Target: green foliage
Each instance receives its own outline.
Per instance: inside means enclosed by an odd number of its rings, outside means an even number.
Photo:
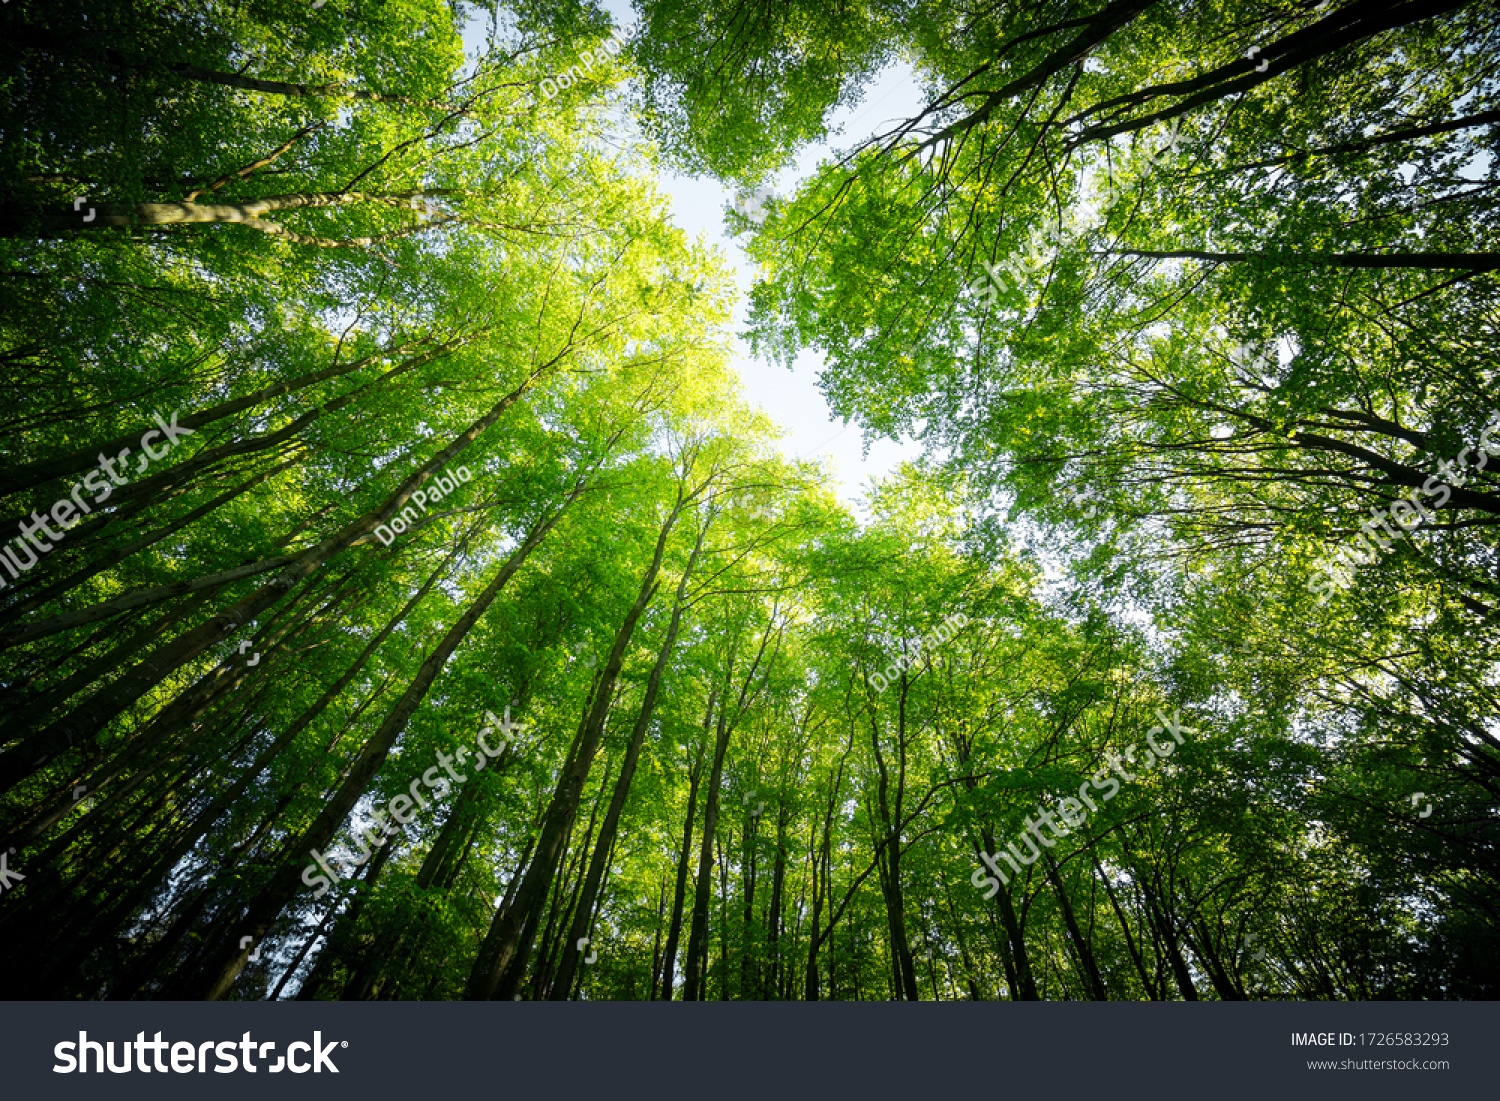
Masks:
[[[304,998],[1483,998],[1495,996],[1497,736],[1495,470],[1483,469],[1322,602],[1311,582],[1365,521],[1481,440],[1494,392],[1494,11],[1464,4],[1373,31],[1365,4],[1346,35],[1304,4],[1113,5],[1061,15],[1012,6],[647,3],[627,55],[598,57],[614,27],[591,5],[444,6],[428,0],[51,8],[16,0],[0,14],[14,49],[0,68],[0,356],[7,544],[39,561],[0,572],[0,844],[26,879],[0,905],[0,960],[21,996]],[[920,74],[929,110],[813,172],[753,236],[752,339],[783,361],[817,347],[830,406],[874,435],[918,437],[928,452],[874,486],[861,519],[827,491],[827,471],[788,459],[730,377],[731,273],[673,224],[650,175],[663,162],[747,186],[787,166],[882,67],[899,58]],[[125,477],[46,550],[17,534],[126,447]],[[141,436],[175,411],[191,434],[148,463]],[[609,129],[624,86],[652,143],[624,143]],[[1051,834],[1031,824],[1085,794],[1089,813]],[[587,76],[549,97],[542,86],[593,51]],[[484,19],[484,49],[464,57],[465,21]],[[1177,717],[1187,730],[1168,755],[1152,741]]]

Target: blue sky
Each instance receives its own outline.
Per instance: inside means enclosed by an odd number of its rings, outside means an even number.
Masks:
[[[873,440],[867,457],[860,428],[835,419],[816,383],[822,354],[803,353],[790,371],[753,356],[748,345],[736,336],[734,370],[740,375],[748,401],[758,406],[784,428],[782,451],[797,458],[826,460],[830,474],[829,486],[844,501],[854,506],[871,480],[885,476],[901,462],[918,456],[922,449],[910,441]],[[734,313],[734,332],[743,331],[754,269],[737,241],[726,236],[726,211],[736,196],[714,179],[662,173],[658,185],[671,202],[674,220],[686,232],[719,249],[734,274],[740,294]],[[920,110],[921,102],[909,68],[894,65],[868,86],[861,101],[835,113],[831,121],[835,141],[842,149]],[[774,181],[773,192],[783,195],[794,192],[799,181],[811,175],[819,162],[832,156],[832,148],[825,144],[806,148],[793,166]],[[636,16],[624,0],[609,0],[604,5],[620,28],[633,23]],[[463,37],[470,53],[484,44],[483,23],[472,21]]]
[[[901,462],[919,455],[921,448],[910,441],[874,440],[866,458],[861,429],[835,419],[817,383],[822,353],[803,352],[789,371],[753,356],[748,346],[737,338],[734,367],[742,379],[747,397],[786,429],[782,450],[796,457],[828,459],[833,477],[829,486],[852,505],[870,480],[887,474]],[[736,332],[743,331],[754,270],[737,241],[725,236],[725,212],[736,196],[713,179],[662,174],[659,187],[671,198],[675,220],[683,229],[720,248],[735,274],[740,295],[733,318]],[[869,87],[861,102],[834,115],[835,141],[843,148],[883,127],[891,120],[921,110],[908,68],[891,68]],[[830,146],[820,145],[805,150],[793,167],[776,178],[772,190],[780,196],[794,192],[799,181],[811,175],[819,162],[832,156]]]

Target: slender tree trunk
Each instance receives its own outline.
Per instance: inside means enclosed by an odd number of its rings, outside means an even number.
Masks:
[[[1057,867],[1049,851],[1044,848],[1042,853],[1046,875],[1056,894],[1067,931],[1077,954],[1093,1000],[1107,1001],[1109,996],[1088,941],[1082,932]]]
[[[719,871],[719,910],[720,952],[718,972],[719,976],[719,1000],[724,1001],[730,1000],[729,980],[730,976],[729,914],[729,887],[728,868],[724,853],[725,845],[716,837],[717,867]],[[703,1000],[707,1000],[707,977],[705,973]],[[732,844],[732,826],[729,840]]]
[[[1002,887],[995,897],[995,907],[999,913],[1005,936],[1009,958],[1014,961],[1015,977],[1011,984],[1011,1000],[1040,1000],[1021,926],[1011,901],[1008,890]],[[993,853],[998,851],[992,832],[985,827],[982,837],[987,852]]]
[[[813,886],[813,904],[809,932],[810,936],[805,981],[804,999],[808,1001],[819,1000],[818,958],[820,943],[832,930],[832,922],[827,930],[820,929],[820,919],[825,899],[831,895],[831,844],[832,824],[839,785],[837,778],[832,784],[829,800],[825,809],[820,846],[816,839],[812,850],[811,875]],[[838,778],[842,774],[842,761]]]
[[[731,728],[729,721],[730,700],[729,687],[734,664],[732,651],[726,667],[724,690],[720,706],[706,798],[685,967],[684,1001],[697,1001],[702,997],[708,948],[708,918],[712,895],[712,872],[720,790],[724,760]]]
[[[141,612],[137,625],[114,645],[51,688],[45,690],[13,712],[7,728],[20,732],[29,731],[65,701],[121,664],[124,659],[139,651],[149,638],[167,636],[185,619],[195,614],[212,598],[212,594],[204,592],[191,597],[156,619],[145,618],[149,613]]]
[[[669,625],[655,665],[650,673],[639,713],[633,727],[619,776],[582,885],[574,918],[562,951],[549,996],[551,1000],[564,1000],[571,989],[579,955],[578,942],[587,932],[608,854],[612,850],[617,830],[635,772],[642,744],[654,715],[663,675],[675,649],[678,633],[686,603],[688,582],[694,570],[707,530],[706,524],[700,532],[678,586]]]
[[[137,961],[111,993],[112,998],[131,998],[147,980],[169,951],[171,942],[179,939],[189,931],[198,910],[177,914],[172,923],[171,933],[163,938],[151,952]],[[348,717],[341,729],[336,732],[323,748],[324,755],[331,753],[349,730],[359,723],[365,710],[381,696],[395,675],[394,670]],[[276,817],[301,793],[301,784],[283,795],[272,817]],[[235,849],[233,861],[237,862],[245,847],[241,846]],[[162,910],[163,915],[174,912],[176,902]],[[218,875],[232,867],[232,863],[220,869]],[[206,902],[211,896],[205,893],[202,900]],[[368,869],[367,865],[360,873],[365,874]]]
[[[1200,920],[1193,923],[1193,935],[1189,937],[1189,944],[1195,951],[1221,1000],[1225,1001],[1246,1000],[1230,975],[1221,956],[1215,951],[1213,939],[1205,923]]]
[[[880,745],[879,725],[875,711],[870,712],[871,742],[878,773],[876,807],[886,843],[878,857],[881,889],[886,910],[894,988],[898,996],[910,1001],[920,1001],[920,996],[914,962],[908,941],[901,881],[900,857],[901,853],[900,823],[906,771],[905,732],[905,713],[908,690],[908,677],[904,671],[901,675],[896,739],[898,762],[895,792],[891,792],[890,774]]]
[[[775,856],[773,867],[771,895],[766,915],[767,949],[766,969],[763,976],[762,999],[773,1000],[780,995],[782,970],[780,938],[782,921],[783,897],[785,882],[787,835],[787,808],[779,803],[778,810]]]
[[[1321,20],[1273,41],[1253,57],[1244,56],[1190,78],[1167,85],[1149,86],[1096,104],[1082,114],[1059,124],[1081,123],[1086,115],[1104,113],[1111,121],[1082,129],[1070,144],[1075,145],[1088,141],[1101,141],[1183,115],[1199,107],[1244,94],[1292,70],[1347,50],[1370,37],[1463,7],[1468,0],[1424,0],[1421,4],[1400,0],[1357,0],[1334,6]],[[1126,107],[1139,106],[1151,113],[1133,118]],[[1168,96],[1176,102],[1160,102]]]
[[[12,204],[0,205],[0,237],[22,237],[71,235],[115,227],[151,227],[226,224],[241,225],[301,243],[324,244],[328,239],[295,234],[265,219],[270,215],[298,210],[329,210],[364,205],[419,209],[423,199],[456,194],[454,189],[435,188],[379,193],[349,191],[282,194],[240,201],[196,202],[100,202],[89,205],[94,215],[88,220],[70,205],[65,204],[26,211]],[[360,236],[335,243],[341,245],[370,245],[379,239]],[[25,216],[31,212],[36,222],[28,224]]]
[[[105,572],[127,558],[178,533],[226,503],[244,494],[272,477],[301,462],[303,457],[296,457],[264,470],[248,481],[211,499],[180,518],[110,551],[58,581],[29,596],[0,615],[0,622],[10,622],[44,605],[53,598]]]
[[[99,763],[87,779],[90,790],[110,789],[107,797],[86,818],[46,850],[44,859],[51,859],[77,835],[90,818],[106,814],[175,758],[211,733],[206,725],[191,726],[191,720],[200,715],[217,699],[222,699],[249,679],[249,667],[236,663],[232,667],[219,666],[202,677],[141,727],[139,734],[116,755]],[[0,844],[0,848],[27,844],[57,823],[72,809],[73,802],[59,795],[52,804]],[[270,649],[307,625],[307,619],[284,628],[275,636],[269,634],[278,626],[275,618],[256,637],[256,643]],[[283,609],[284,613],[293,609],[311,593],[305,588]],[[187,736],[171,752],[163,749],[175,735],[186,731]],[[139,761],[147,762],[124,781],[119,779]]]
[[[754,933],[754,903],[756,884],[756,847],[758,816],[752,816],[744,828],[743,835],[744,842],[741,863],[741,879],[742,887],[740,995],[742,1000],[753,996],[760,990],[758,961]]]
[[[642,613],[656,593],[658,576],[669,536],[689,498],[679,491],[677,502],[661,528],[652,560],[637,598],[618,631],[590,711],[581,726],[578,751],[558,779],[532,863],[519,890],[515,905],[495,918],[473,966],[466,995],[468,999],[511,998],[520,982],[517,978],[504,985],[501,980],[514,963],[522,964],[529,947],[521,929],[526,915],[545,897],[555,870],[563,836],[577,806],[593,758],[603,734],[605,720],[628,645]]]
[[[250,949],[237,947],[239,940],[247,935],[258,942],[291,899],[300,891],[302,882],[300,854],[326,848],[356,802],[362,796],[409,719],[456,648],[533,551],[539,545],[583,490],[582,482],[551,515],[539,520],[494,578],[447,633],[419,669],[411,685],[368,743],[338,793],[289,849],[296,859],[283,865],[250,904],[244,917],[237,923],[229,946],[215,953],[204,973],[204,980],[193,985],[210,1001],[224,996],[248,959]]]
[[[667,919],[666,902],[667,881],[664,877],[660,888],[653,943],[651,978],[648,993],[648,1000],[652,1001],[657,1000],[658,980],[661,974],[661,956],[663,928]]]
[[[606,755],[597,793],[591,804],[588,824],[577,848],[575,857],[563,863],[563,874],[555,878],[551,905],[546,908],[547,924],[537,953],[538,961],[533,981],[538,1000],[548,999],[552,984],[555,963],[562,947],[560,941],[563,931],[577,912],[585,871],[592,845],[597,839],[596,828],[609,782],[611,762]],[[584,934],[591,923],[591,915],[585,915]],[[563,1001],[571,987],[571,979],[569,987],[564,989]],[[565,905],[562,900],[564,895],[569,896]]]
[[[170,926],[129,967],[119,981],[112,986],[108,994],[109,1000],[125,1000],[136,996],[159,967],[186,942],[193,925],[208,906],[223,895],[221,884],[249,854],[260,837],[290,804],[292,796],[286,795],[262,818],[260,826],[247,840],[233,849],[228,857],[187,905],[174,904],[163,911],[163,918],[168,914],[174,914]]]
[[[1120,904],[1104,869],[1091,850],[1090,854],[1096,875],[1104,890],[1113,911],[1120,925],[1127,952],[1141,980],[1145,991],[1149,1000],[1160,1000],[1159,988],[1148,973],[1140,950],[1131,934],[1130,924]]]
[[[191,477],[224,457],[268,449],[291,440],[316,420],[351,403],[365,391],[373,391],[386,382],[426,361],[422,356],[393,368],[365,385],[308,411],[275,432],[205,450],[184,462],[172,465],[157,475],[125,487],[114,498],[116,504],[135,498],[144,503],[165,490],[186,485]],[[144,589],[135,590],[85,608],[58,615],[0,635],[0,650],[39,637],[108,617],[123,609],[160,601],[184,592],[213,588],[297,562],[303,556],[295,553],[265,558],[208,575]],[[69,546],[74,546],[95,531],[121,519],[119,514],[101,512],[69,533]]]
[[[977,977],[977,970],[964,933],[964,924],[958,919],[951,892],[945,882],[943,890],[954,935],[959,948],[964,971],[964,981],[969,993],[970,1000],[977,1002],[983,1000]]]
[[[274,1001],[279,1000],[283,989],[296,972],[317,940],[326,935],[330,924],[338,913],[337,908],[331,906],[312,933],[306,938],[302,946],[271,993],[269,1000]],[[316,963],[299,989],[295,1000],[313,1000],[321,982],[314,981],[317,968]],[[303,997],[304,991],[308,997]]]
[[[310,576],[336,554],[374,532],[377,525],[397,515],[414,493],[499,419],[529,386],[557,363],[561,355],[535,369],[522,384],[495,404],[490,411],[405,479],[384,502],[302,554],[277,577],[209,621],[167,643],[67,715],[0,756],[0,794],[39,769],[74,741],[93,737],[110,720],[180,667],[226,636],[231,636],[281,599],[294,586]]]
[[[224,402],[197,413],[177,418],[178,427],[194,431],[222,419],[296,392],[321,382],[355,372],[390,356],[410,354],[418,348],[417,342],[409,341],[401,344],[391,345],[379,352],[342,364],[337,363],[284,381],[268,385],[242,397]],[[141,429],[68,454],[11,468],[0,475],[0,498],[33,486],[41,486],[96,467],[100,455],[115,456],[124,448],[138,446],[142,434],[155,426],[147,422]],[[434,354],[450,351],[465,341],[453,338],[440,344],[437,350],[423,353],[424,361],[430,361]]]
[[[662,1000],[669,1001],[673,999],[675,964],[683,923],[687,883],[690,866],[698,795],[705,755],[704,748],[700,745],[696,758],[689,769],[689,797],[684,826],[682,845],[676,871],[671,919],[664,957],[662,988]],[[705,741],[715,703],[714,695],[711,691],[703,722]]]
[[[1178,936],[1169,916],[1160,908],[1154,892],[1144,880],[1141,886],[1148,916],[1155,927],[1164,949],[1164,955],[1185,1001],[1196,1001],[1200,1000],[1185,960],[1180,950]]]
[[[1407,252],[1403,253],[1332,253],[1212,252],[1197,250],[1161,251],[1121,249],[1106,251],[1109,255],[1132,256],[1161,259],[1194,259],[1220,263],[1260,263],[1276,267],[1305,266],[1389,270],[1393,269],[1486,271],[1500,269],[1500,253]]]
[[[347,957],[353,954],[357,961],[350,972],[340,995],[340,1001],[362,1001],[368,999],[380,971],[378,955],[386,937],[376,932],[367,937],[361,952],[358,942],[359,919],[372,897],[376,886],[388,861],[396,849],[396,839],[391,839],[374,854],[364,878],[365,889],[354,896],[342,923],[350,940],[350,948],[357,951],[342,953]]]
[[[271,451],[296,439],[312,424],[380,390],[392,381],[442,356],[446,348],[408,358],[374,378],[307,410],[283,426],[272,431],[204,448],[188,458],[157,467],[155,472],[143,478],[119,483],[113,476],[108,505],[101,501],[99,511],[68,533],[68,546],[76,546],[99,530],[114,524],[168,492],[197,484],[198,479],[224,460]],[[16,518],[0,521],[0,529],[11,526]],[[107,454],[100,452],[95,455],[97,466]],[[122,463],[124,475],[130,475],[129,466]],[[139,461],[143,462],[149,457],[143,454]],[[115,461],[123,461],[123,453]]]

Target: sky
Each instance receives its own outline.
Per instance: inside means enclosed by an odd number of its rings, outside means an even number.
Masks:
[[[922,452],[913,441],[873,440],[866,457],[861,428],[836,419],[816,382],[823,357],[819,352],[802,352],[789,370],[753,356],[747,344],[736,336],[734,368],[741,377],[747,398],[785,428],[782,450],[798,459],[826,458],[832,467],[829,488],[852,506],[866,486]],[[740,292],[733,320],[736,335],[745,329],[754,269],[737,241],[726,236],[725,211],[737,196],[709,177],[691,178],[663,173],[658,184],[671,199],[674,220],[683,229],[720,249],[728,261]],[[842,149],[921,109],[909,69],[893,67],[871,84],[861,102],[833,115],[834,140]],[[791,195],[800,180],[811,176],[817,164],[833,155],[828,144],[805,149],[792,168],[778,176],[771,188],[775,195]]]
[[[661,173],[658,188],[668,197],[674,222],[687,233],[718,249],[735,278],[739,293],[733,317],[734,359],[730,366],[741,378],[747,400],[758,407],[783,428],[782,451],[797,459],[824,459],[830,472],[829,489],[858,512],[861,497],[872,481],[891,473],[900,463],[918,457],[922,448],[911,441],[873,440],[866,457],[861,428],[836,420],[817,384],[821,353],[803,352],[788,371],[754,355],[739,335],[747,325],[748,298],[755,270],[737,241],[726,236],[726,211],[738,196],[712,178]],[[834,141],[842,150],[921,109],[921,101],[909,67],[893,66],[867,87],[860,102],[836,112],[829,121]],[[803,150],[793,166],[776,178],[771,187],[775,195],[793,194],[799,181],[812,175],[817,163],[834,155],[831,146],[822,143]],[[621,29],[633,23],[636,17],[625,0],[607,0],[603,5]],[[463,35],[467,52],[483,47],[484,23],[472,20]]]

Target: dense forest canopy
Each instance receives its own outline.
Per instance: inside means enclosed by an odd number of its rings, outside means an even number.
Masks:
[[[1452,0],[1085,0],[1051,3],[639,0],[629,20],[576,0],[250,0],[246,3],[11,0],[0,12],[0,439],[0,949],[10,997],[273,999],[1348,999],[1500,997],[1500,403],[1496,306],[1500,27],[1493,4]],[[679,230],[657,180],[667,170],[712,176],[726,187],[725,219],[757,266],[748,338],[778,363],[816,350],[829,407],[873,438],[915,437],[925,449],[850,507],[815,460],[792,460],[734,371],[734,279],[725,255]],[[828,121],[897,63],[913,70],[922,109],[871,134],[837,134]],[[789,187],[789,166],[820,142],[836,151]],[[753,218],[730,201],[777,184]]]

